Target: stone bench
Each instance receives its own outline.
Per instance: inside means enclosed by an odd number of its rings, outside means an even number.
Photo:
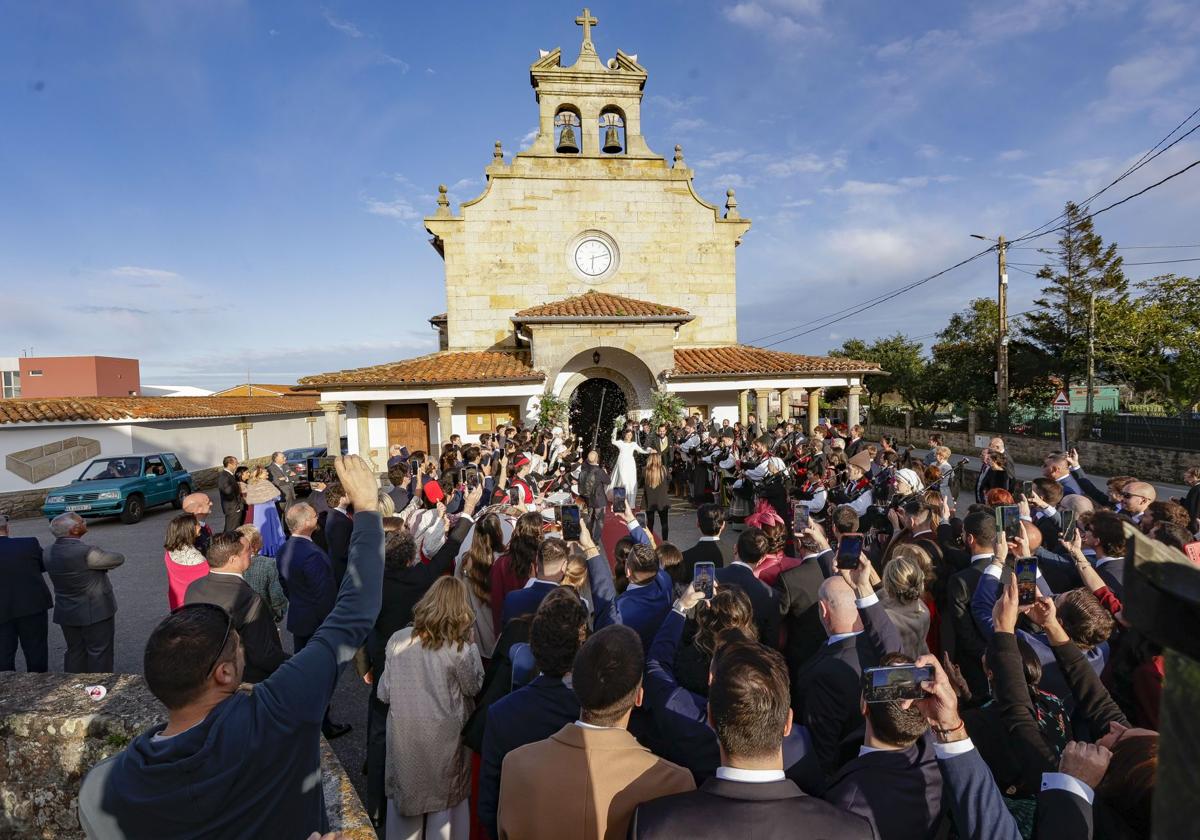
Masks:
[[[33,484],[38,483],[84,462],[99,456],[101,452],[100,443],[96,440],[84,437],[73,437],[25,450],[6,454],[6,470]]]
[[[134,737],[164,719],[164,709],[150,693],[141,675],[113,674],[35,674],[0,672],[0,749],[4,757],[0,765],[0,837],[82,839],[84,835],[78,820],[78,791],[84,776],[92,766],[122,750]],[[375,833],[352,784],[327,742],[320,740],[324,795],[330,826],[352,840],[375,840]],[[109,691],[103,699],[95,702],[83,692],[84,685],[104,685]]]

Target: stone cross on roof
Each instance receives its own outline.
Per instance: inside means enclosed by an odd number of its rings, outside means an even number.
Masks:
[[[590,30],[592,25],[598,25],[598,19],[590,15],[590,10],[585,7],[581,16],[575,18],[575,24],[583,27],[584,35],[583,39],[585,44],[591,44],[591,39]]]

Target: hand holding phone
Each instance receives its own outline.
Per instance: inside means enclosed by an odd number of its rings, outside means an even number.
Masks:
[[[1016,575],[1018,591],[1018,606],[1030,606],[1036,603],[1038,591],[1036,583],[1038,568],[1037,560],[1034,556],[1026,558],[1021,558],[1016,561]]]
[[[694,565],[693,580],[692,585],[695,590],[704,594],[705,600],[711,600],[714,594],[715,570],[715,564],[711,562],[699,562]]]
[[[838,544],[836,559],[836,569],[841,570],[852,570],[859,567],[864,547],[865,537],[860,533],[843,534]]]
[[[626,506],[626,488],[622,486],[612,488],[612,509],[614,513],[620,514],[624,513]]]
[[[862,674],[863,690],[863,698],[868,703],[879,703],[906,700],[922,700],[926,695],[920,683],[934,680],[934,672],[932,666],[898,665],[864,669]]]
[[[996,507],[996,519],[998,530],[1002,531],[1008,540],[1015,540],[1023,536],[1023,531],[1021,527],[1020,510],[1017,505],[1003,505]]]
[[[811,520],[809,509],[803,505],[796,505],[794,512],[793,533],[799,534],[809,527]]]
[[[1069,543],[1074,541],[1077,530],[1077,516],[1075,511],[1071,510],[1064,510],[1060,512],[1063,540]]]
[[[580,511],[579,506],[574,504],[564,504],[558,509],[561,525],[563,539],[567,541],[580,541],[582,533]]]

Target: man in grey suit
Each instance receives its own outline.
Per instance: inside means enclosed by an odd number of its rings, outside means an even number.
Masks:
[[[287,468],[285,454],[281,451],[277,451],[272,454],[271,462],[267,468],[270,482],[280,491],[283,496],[282,508],[286,511],[296,500],[295,491],[291,474]]]
[[[54,622],[61,626],[67,645],[64,661],[64,671],[68,673],[107,673],[113,670],[116,601],[107,572],[125,562],[123,555],[84,544],[80,540],[87,532],[86,522],[76,513],[68,512],[55,517],[49,525],[56,542],[47,551],[46,567],[55,591]]]

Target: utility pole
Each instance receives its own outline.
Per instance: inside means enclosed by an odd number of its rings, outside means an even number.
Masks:
[[[1095,291],[1089,293],[1087,332],[1086,385],[1086,402],[1085,415],[1089,425],[1092,421],[1094,406],[1095,348]]]
[[[1006,240],[1001,234],[997,239],[998,255],[998,332],[997,355],[997,412],[1002,421],[1007,420],[1009,405],[1008,323],[1007,300],[1008,280],[1006,266]]]

